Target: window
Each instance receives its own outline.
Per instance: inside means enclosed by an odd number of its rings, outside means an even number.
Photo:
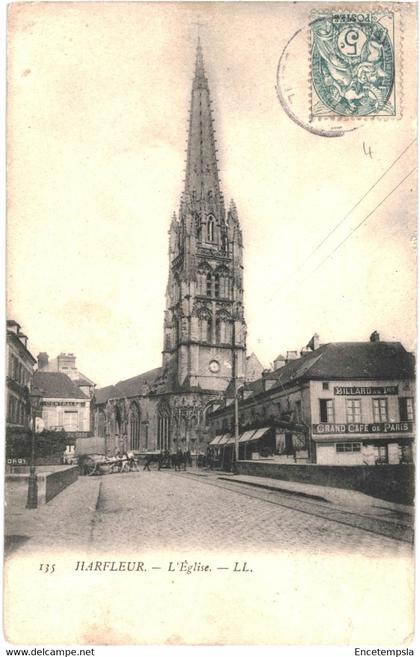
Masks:
[[[299,420],[301,419],[301,402],[300,400],[295,402],[295,409],[296,419]]]
[[[223,327],[221,320],[218,317],[216,320],[216,343],[219,343],[223,341],[222,331]]]
[[[338,453],[349,452],[360,452],[361,450],[361,444],[356,442],[347,442],[343,443],[337,443],[336,446],[336,452]]]
[[[329,382],[323,382],[322,385],[323,390],[329,390]]]
[[[139,450],[140,444],[140,414],[137,406],[133,403],[131,406],[129,416],[129,445],[131,450]]]
[[[347,423],[360,422],[361,420],[361,400],[346,399]]]
[[[215,274],[215,297],[217,297],[217,299],[220,295],[220,278],[218,274]]]
[[[320,422],[334,422],[334,411],[333,400],[329,399],[319,399],[320,407]]]
[[[11,378],[15,380],[17,379],[18,362],[15,356],[13,354],[12,356],[12,365]]]
[[[64,416],[63,427],[65,431],[70,431],[68,432],[77,431],[78,427],[78,412],[76,411],[64,411]]]
[[[378,399],[373,399],[373,408],[374,422],[388,422],[388,412],[387,399],[383,398]]]
[[[158,417],[158,431],[157,446],[159,450],[169,449],[170,443],[170,419],[169,415],[165,413]]]
[[[214,217],[210,215],[208,218],[207,227],[207,241],[212,242],[214,241]]]
[[[8,420],[11,422],[13,422],[14,418],[14,402],[15,398],[13,396],[9,396],[8,403]]]
[[[399,412],[401,421],[414,421],[414,407],[413,398],[399,397]]]
[[[379,445],[375,447],[377,452],[377,457],[375,462],[378,464],[384,464],[388,463],[388,446],[386,445]]]
[[[206,277],[207,288],[206,291],[207,296],[212,296],[212,277],[211,273],[208,273]]]

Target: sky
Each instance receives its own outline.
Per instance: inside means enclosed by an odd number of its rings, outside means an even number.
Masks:
[[[355,130],[333,139],[314,135],[292,121],[280,105],[276,92],[276,71],[283,48],[294,33],[308,24],[308,6],[304,3],[73,3],[19,4],[9,7],[8,84],[8,175],[7,312],[28,335],[30,352],[47,351],[52,358],[62,351],[76,353],[78,368],[100,387],[160,366],[168,259],[168,231],[172,213],[178,210],[184,172],[188,113],[194,64],[198,19],[214,111],[221,183],[227,206],[234,197],[243,231],[245,302],[248,353],[255,352],[265,366],[287,350],[300,350],[316,331],[323,342],[367,340],[374,329],[386,340],[400,340],[410,351],[416,347],[416,203],[415,174],[401,180],[415,166],[416,148],[413,144],[314,255],[309,255],[415,138],[415,71],[398,61],[396,76],[401,112],[396,119],[363,119]],[[308,82],[308,57],[304,47],[297,82],[303,88]],[[350,234],[380,202],[378,209]]]

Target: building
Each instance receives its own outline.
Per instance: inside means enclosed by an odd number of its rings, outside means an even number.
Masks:
[[[280,366],[271,371],[266,370],[260,379],[242,388],[239,404],[240,449],[239,456],[244,459],[268,456],[279,462],[313,462],[326,465],[372,465],[384,463],[413,463],[415,375],[414,357],[398,342],[381,342],[379,334],[375,331],[368,342],[343,342],[320,345],[316,334],[299,358],[297,352],[289,352],[286,358],[279,356],[274,363]],[[210,443],[215,454],[219,456],[233,448],[234,408],[232,403],[226,403],[209,415],[212,439]]]
[[[33,371],[36,360],[29,351],[27,347],[28,337],[21,331],[21,327],[15,320],[7,320],[6,367],[6,426],[8,434],[30,430],[33,410],[30,401],[30,395],[32,387]]]
[[[60,372],[67,375],[75,384],[79,389],[89,397],[92,397],[95,386],[94,382],[90,380],[87,376],[80,372],[76,366],[76,356],[72,353],[60,353],[56,358],[50,359],[48,354],[45,352],[38,353],[38,371],[51,372]]]
[[[45,430],[56,431],[65,430],[72,443],[75,438],[91,436],[90,425],[90,397],[83,392],[79,388],[69,376],[61,372],[51,372],[39,370],[34,374],[33,383],[34,389],[40,397],[40,403],[42,411],[42,418]]]
[[[173,215],[169,232],[169,272],[166,296],[162,366],[95,392],[95,433],[109,438],[107,445],[109,450],[127,448],[143,451],[147,449],[189,449],[193,452],[205,451],[207,440],[207,412],[214,404],[221,401],[233,377],[242,383],[246,377],[246,330],[243,301],[242,235],[237,210],[232,200],[226,212],[219,176],[209,86],[205,71],[202,49],[198,40],[191,98],[185,182],[177,216]]]

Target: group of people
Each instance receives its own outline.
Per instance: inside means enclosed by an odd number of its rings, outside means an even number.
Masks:
[[[163,468],[170,468],[174,467],[175,471],[180,471],[181,469],[186,470],[187,465],[192,466],[192,459],[190,450],[183,451],[179,448],[175,453],[170,453],[168,449],[166,449],[158,453],[147,454],[145,460],[143,470],[147,470],[150,471],[150,464],[157,461],[157,469],[160,470]]]

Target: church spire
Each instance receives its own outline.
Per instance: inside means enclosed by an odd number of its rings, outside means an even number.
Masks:
[[[205,201],[211,196],[218,200],[220,195],[219,180],[213,124],[209,86],[205,71],[204,60],[200,39],[198,36],[196,55],[195,70],[192,88],[190,112],[185,187],[184,194],[192,201]]]

